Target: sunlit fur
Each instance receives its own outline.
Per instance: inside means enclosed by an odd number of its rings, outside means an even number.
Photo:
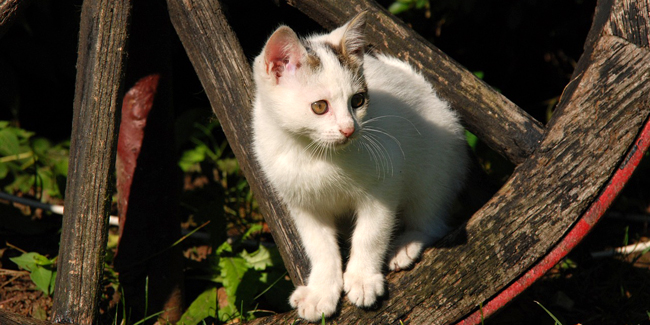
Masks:
[[[265,176],[289,209],[311,263],[308,285],[296,288],[289,301],[302,318],[313,321],[334,314],[342,290],[353,304],[364,307],[373,305],[384,292],[383,266],[387,264],[391,270],[409,269],[425,248],[449,231],[446,222],[449,206],[463,183],[467,162],[463,129],[456,114],[437,96],[429,83],[407,63],[388,56],[363,54],[365,19],[362,13],[347,24],[327,34],[300,39],[287,27],[280,27],[270,38],[261,54],[253,61],[256,92],[254,107],[254,151]],[[336,220],[341,217],[353,217],[355,223],[348,262],[344,273],[337,240]],[[357,110],[350,107],[350,96],[367,90],[367,102]],[[311,103],[325,99],[329,105],[327,113],[318,116],[311,110]],[[348,139],[342,130],[355,131]],[[394,232],[401,225],[402,233]]]

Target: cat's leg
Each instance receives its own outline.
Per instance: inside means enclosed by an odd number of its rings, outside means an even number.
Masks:
[[[337,241],[335,221],[330,217],[317,216],[307,212],[296,209],[290,209],[306,252],[310,260],[311,270],[306,286],[298,286],[290,297],[290,303],[292,307],[297,309],[299,316],[309,321],[319,321],[323,316],[330,317],[335,311],[340,298],[343,285],[342,270],[342,263]]]
[[[349,300],[356,305],[362,307],[368,307],[373,305],[379,296],[383,295],[384,291],[385,281],[382,269],[395,219],[395,208],[389,207],[380,202],[372,201],[361,205],[356,214],[356,224],[353,233],[349,259],[344,276],[344,289]]]
[[[450,229],[445,222],[447,213],[445,208],[436,208],[429,202],[425,202],[420,204],[412,203],[405,207],[402,218],[404,223],[404,232],[399,235],[394,244],[395,249],[392,256],[389,260],[388,265],[389,269],[393,271],[397,271],[411,268],[415,262],[420,256],[423,250],[445,235]]]

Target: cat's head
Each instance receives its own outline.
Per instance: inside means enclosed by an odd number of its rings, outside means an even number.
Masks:
[[[365,13],[361,13],[344,25],[327,34],[313,36],[305,39],[299,39],[293,30],[285,26],[279,27],[268,40],[262,52],[255,60],[253,69],[257,90],[258,104],[276,124],[293,135],[304,138],[319,145],[335,149],[343,147],[355,139],[360,132],[360,123],[366,113],[368,105],[367,85],[363,73],[363,66],[365,43]]]

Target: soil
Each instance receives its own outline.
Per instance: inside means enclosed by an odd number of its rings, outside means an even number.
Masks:
[[[0,269],[0,309],[42,320],[46,320],[50,312],[52,304],[52,298],[46,295],[41,291],[37,289],[31,280],[28,272],[24,271],[17,271],[4,269]]]

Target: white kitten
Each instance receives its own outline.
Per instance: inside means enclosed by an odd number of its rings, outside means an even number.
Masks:
[[[312,265],[307,285],[298,287],[290,298],[290,304],[297,309],[300,317],[313,321],[334,314],[342,289],[351,302],[361,307],[371,307],[384,292],[383,268],[393,230],[398,227],[398,215],[404,230],[397,238],[387,264],[392,271],[411,267],[424,248],[449,231],[445,221],[450,206],[463,181],[467,164],[467,154],[463,129],[456,114],[437,96],[429,83],[407,63],[387,56],[365,54],[365,20],[363,12],[343,26],[327,34],[301,39],[286,25],[277,29],[254,62],[254,76],[257,90],[254,106],[254,151],[265,175],[288,207]],[[352,216],[355,222],[348,265],[344,274],[337,239],[336,218]]]

